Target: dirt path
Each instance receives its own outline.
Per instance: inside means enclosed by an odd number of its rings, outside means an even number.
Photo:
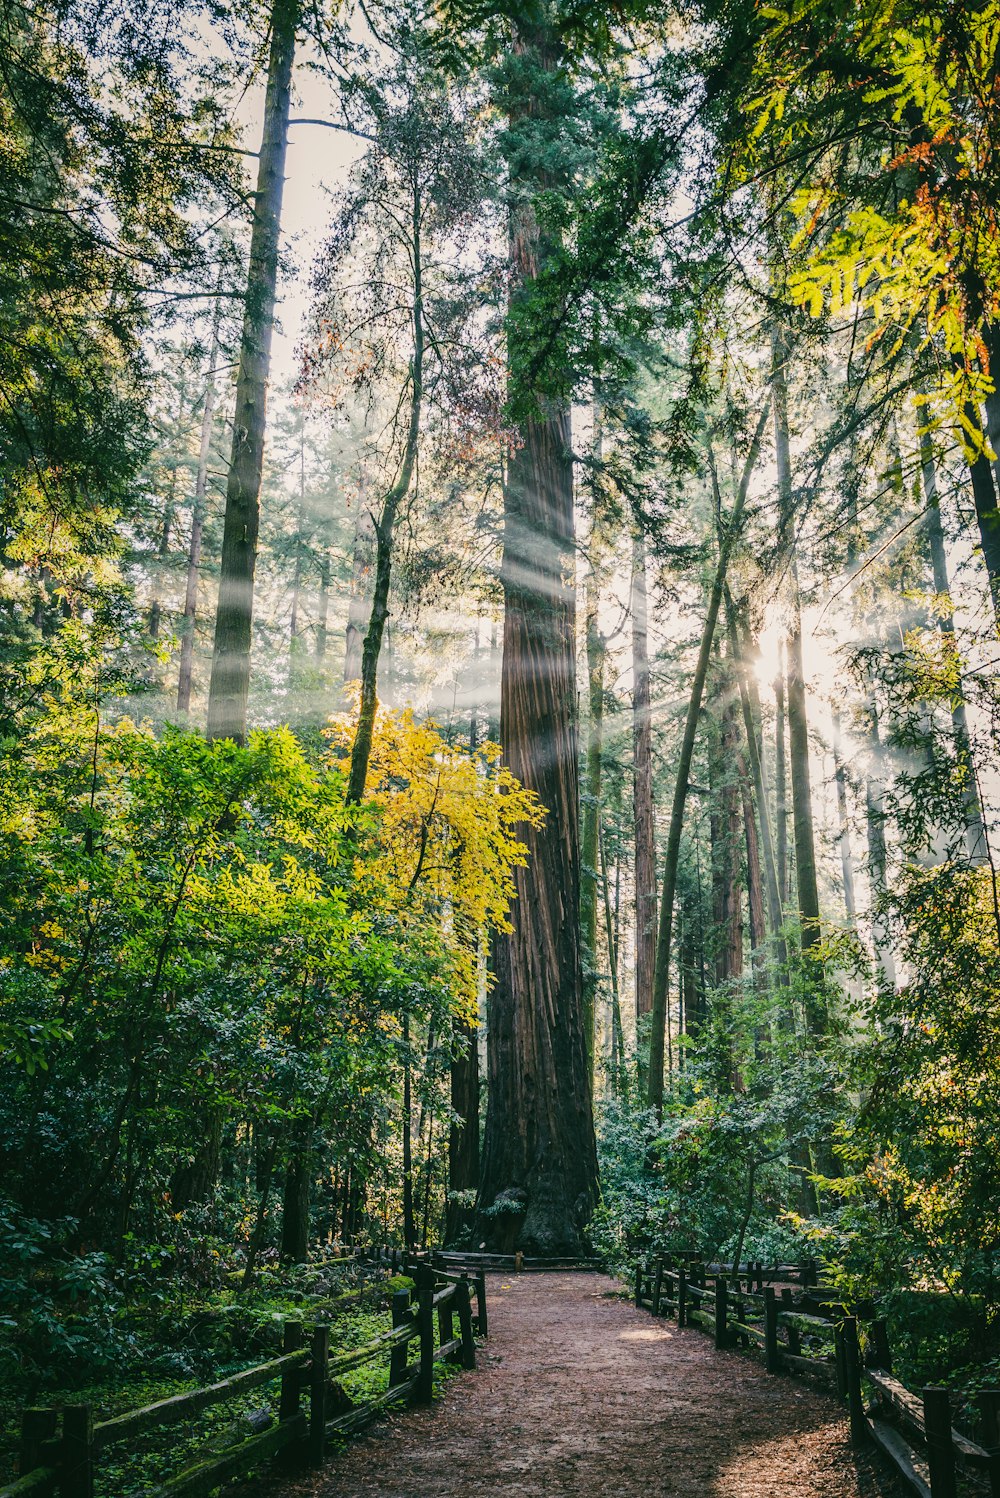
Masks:
[[[542,1273],[489,1280],[490,1337],[476,1371],[453,1378],[435,1407],[410,1409],[380,1422],[318,1473],[267,1492],[280,1498],[471,1498],[475,1495],[571,1495],[578,1498],[857,1498],[896,1492],[865,1460],[856,1463],[847,1440],[845,1414],[832,1400],[791,1378],[768,1376],[755,1359],[735,1353],[716,1353],[710,1338],[697,1330],[680,1330],[617,1298],[615,1282],[594,1273]]]

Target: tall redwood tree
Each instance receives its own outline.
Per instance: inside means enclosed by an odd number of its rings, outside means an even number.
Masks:
[[[505,601],[500,736],[506,761],[519,780],[537,793],[548,812],[543,829],[527,829],[528,863],[517,871],[511,933],[496,942],[488,1028],[488,1104],[477,1236],[492,1248],[566,1254],[580,1252],[598,1189],[591,1086],[584,1031],[580,926],[580,860],[578,795],[573,480],[569,405],[522,388],[513,393],[519,429],[506,480],[502,580]],[[558,128],[550,102],[559,71],[553,34],[543,25],[530,28],[520,21],[512,44],[517,103],[511,109],[512,133],[522,144],[512,157],[510,245],[512,342],[535,281],[553,247],[533,212],[535,195],[554,187],[547,152],[524,148],[538,122],[537,143]]]

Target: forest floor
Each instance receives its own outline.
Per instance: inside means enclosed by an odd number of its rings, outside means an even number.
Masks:
[[[848,1442],[846,1413],[830,1398],[793,1378],[767,1375],[761,1363],[745,1354],[716,1352],[710,1337],[694,1329],[681,1330],[632,1307],[614,1281],[600,1274],[555,1272],[491,1277],[487,1287],[491,1335],[479,1354],[478,1371],[451,1379],[433,1408],[413,1408],[380,1421],[317,1472],[285,1483],[257,1482],[239,1490],[247,1498],[467,1498],[471,1494],[603,1498],[875,1498],[900,1492],[868,1456],[856,1457]]]

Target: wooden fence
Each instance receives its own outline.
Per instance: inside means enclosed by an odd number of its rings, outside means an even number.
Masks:
[[[985,1389],[977,1394],[981,1445],[953,1427],[949,1390],[926,1386],[917,1395],[892,1376],[892,1354],[885,1322],[873,1316],[864,1320],[816,1288],[798,1297],[787,1283],[781,1290],[764,1282],[782,1273],[749,1265],[746,1275],[716,1266],[710,1269],[696,1263],[674,1264],[663,1257],[635,1266],[634,1300],[637,1307],[648,1307],[654,1316],[675,1316],[679,1326],[696,1326],[712,1335],[717,1348],[756,1347],[762,1353],[768,1373],[790,1372],[818,1378],[847,1403],[852,1441],[857,1445],[875,1442],[919,1498],[957,1498],[959,1476],[966,1475],[994,1498],[1000,1498],[1000,1389]]]
[[[221,1453],[208,1452],[178,1475],[149,1490],[157,1498],[199,1498],[222,1483],[243,1476],[279,1452],[287,1452],[289,1462],[323,1463],[328,1439],[357,1431],[386,1406],[407,1400],[428,1403],[432,1400],[434,1363],[445,1359],[472,1370],[476,1364],[475,1334],[487,1335],[485,1276],[449,1275],[424,1264],[416,1265],[416,1291],[398,1290],[391,1297],[392,1327],[367,1345],[331,1355],[329,1326],[321,1323],[308,1330],[299,1322],[285,1322],[282,1355],[206,1387],[179,1394],[95,1424],[90,1405],[25,1410],[22,1417],[18,1480],[0,1490],[0,1498],[58,1494],[60,1498],[93,1498],[102,1454],[112,1446],[125,1444],[154,1429],[196,1417],[210,1407],[237,1399],[254,1389],[277,1382],[279,1386],[277,1422]],[[383,1395],[330,1419],[332,1380],[388,1354],[389,1386]],[[410,1343],[417,1343],[417,1359],[410,1360]]]

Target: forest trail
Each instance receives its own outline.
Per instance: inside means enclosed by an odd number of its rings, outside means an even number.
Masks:
[[[432,1408],[413,1408],[381,1421],[315,1474],[279,1486],[263,1482],[242,1491],[272,1498],[465,1498],[481,1494],[531,1498],[539,1494],[594,1498],[849,1498],[897,1492],[864,1458],[856,1459],[848,1443],[846,1415],[833,1400],[790,1378],[769,1377],[755,1360],[735,1353],[717,1353],[705,1334],[655,1320],[619,1297],[617,1283],[600,1274],[552,1272],[489,1278],[490,1336],[476,1371],[455,1377]]]

